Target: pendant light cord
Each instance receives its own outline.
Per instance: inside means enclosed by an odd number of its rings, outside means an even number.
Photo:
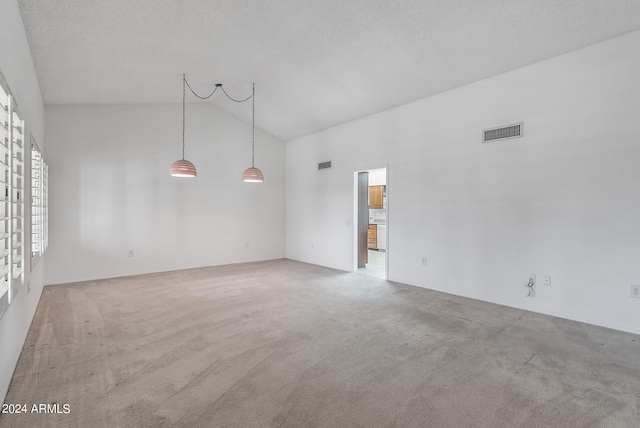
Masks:
[[[238,103],[242,103],[248,101],[248,100],[253,98],[255,90],[246,98],[241,100],[239,99],[235,99],[228,95],[228,94],[222,86],[223,85],[219,85],[220,88],[227,97],[228,98],[233,101]],[[255,88],[255,84],[254,82],[254,86]]]
[[[216,85],[215,89],[210,94],[206,96],[202,96],[198,94],[193,90],[188,82],[184,76],[186,76],[183,74],[184,81],[186,85],[190,90],[194,96],[195,95],[198,98],[204,100],[208,99],[215,94],[215,93],[219,87],[222,87]]]
[[[252,102],[252,168],[255,167],[255,113],[255,83],[253,83],[252,96],[251,94]]]
[[[203,96],[200,95],[194,91],[186,79],[185,75],[183,73],[183,78],[186,85],[190,90],[193,95],[200,99],[205,100],[211,98],[215,93],[220,88],[227,98],[235,102],[239,103],[246,102],[254,96],[255,89],[248,97],[244,99],[236,99],[230,96],[222,86],[222,84],[216,84],[215,88],[209,95]],[[255,83],[254,86],[255,88]]]
[[[213,96],[218,89],[221,89],[227,98],[237,103],[242,103],[252,99],[252,167],[255,167],[255,83],[253,83],[252,93],[246,99],[236,99],[230,96],[222,86],[222,84],[216,84],[215,88],[208,96],[201,96],[194,91],[186,79],[186,75],[183,73],[183,144],[182,148],[183,152],[183,158],[184,160],[185,144],[185,98],[186,88],[188,87],[192,94],[198,98],[204,100],[208,99]]]
[[[186,82],[186,78],[184,73],[183,75],[183,102],[182,129],[182,158],[184,161],[185,157],[185,98],[186,88],[185,89]]]

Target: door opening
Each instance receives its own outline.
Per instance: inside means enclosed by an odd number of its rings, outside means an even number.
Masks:
[[[387,167],[356,172],[355,177],[354,220],[355,228],[354,251],[355,271],[362,274],[388,279],[388,220]]]

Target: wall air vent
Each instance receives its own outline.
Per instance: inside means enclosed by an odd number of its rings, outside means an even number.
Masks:
[[[318,170],[326,169],[331,168],[331,161],[327,161],[327,162],[318,163]]]
[[[508,139],[514,138],[518,138],[523,136],[523,122],[520,123],[496,128],[487,129],[483,130],[483,138],[482,142],[486,143]]]

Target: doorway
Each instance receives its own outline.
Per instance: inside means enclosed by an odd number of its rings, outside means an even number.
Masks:
[[[354,272],[387,280],[388,276],[388,197],[387,168],[377,168],[355,172],[354,181],[354,222],[355,226],[354,247]]]

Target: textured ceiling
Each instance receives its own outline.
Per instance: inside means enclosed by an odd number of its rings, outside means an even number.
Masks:
[[[640,0],[271,0],[18,0],[24,22],[45,104],[160,103],[181,103],[182,94],[181,75],[185,72],[195,91],[208,94],[218,82],[222,83],[230,95],[240,98],[250,94],[252,81],[256,83],[256,125],[285,141],[514,69],[640,29]],[[250,122],[251,104],[235,104],[216,93],[210,102],[228,112]],[[195,97],[187,95],[187,102],[196,102]]]

